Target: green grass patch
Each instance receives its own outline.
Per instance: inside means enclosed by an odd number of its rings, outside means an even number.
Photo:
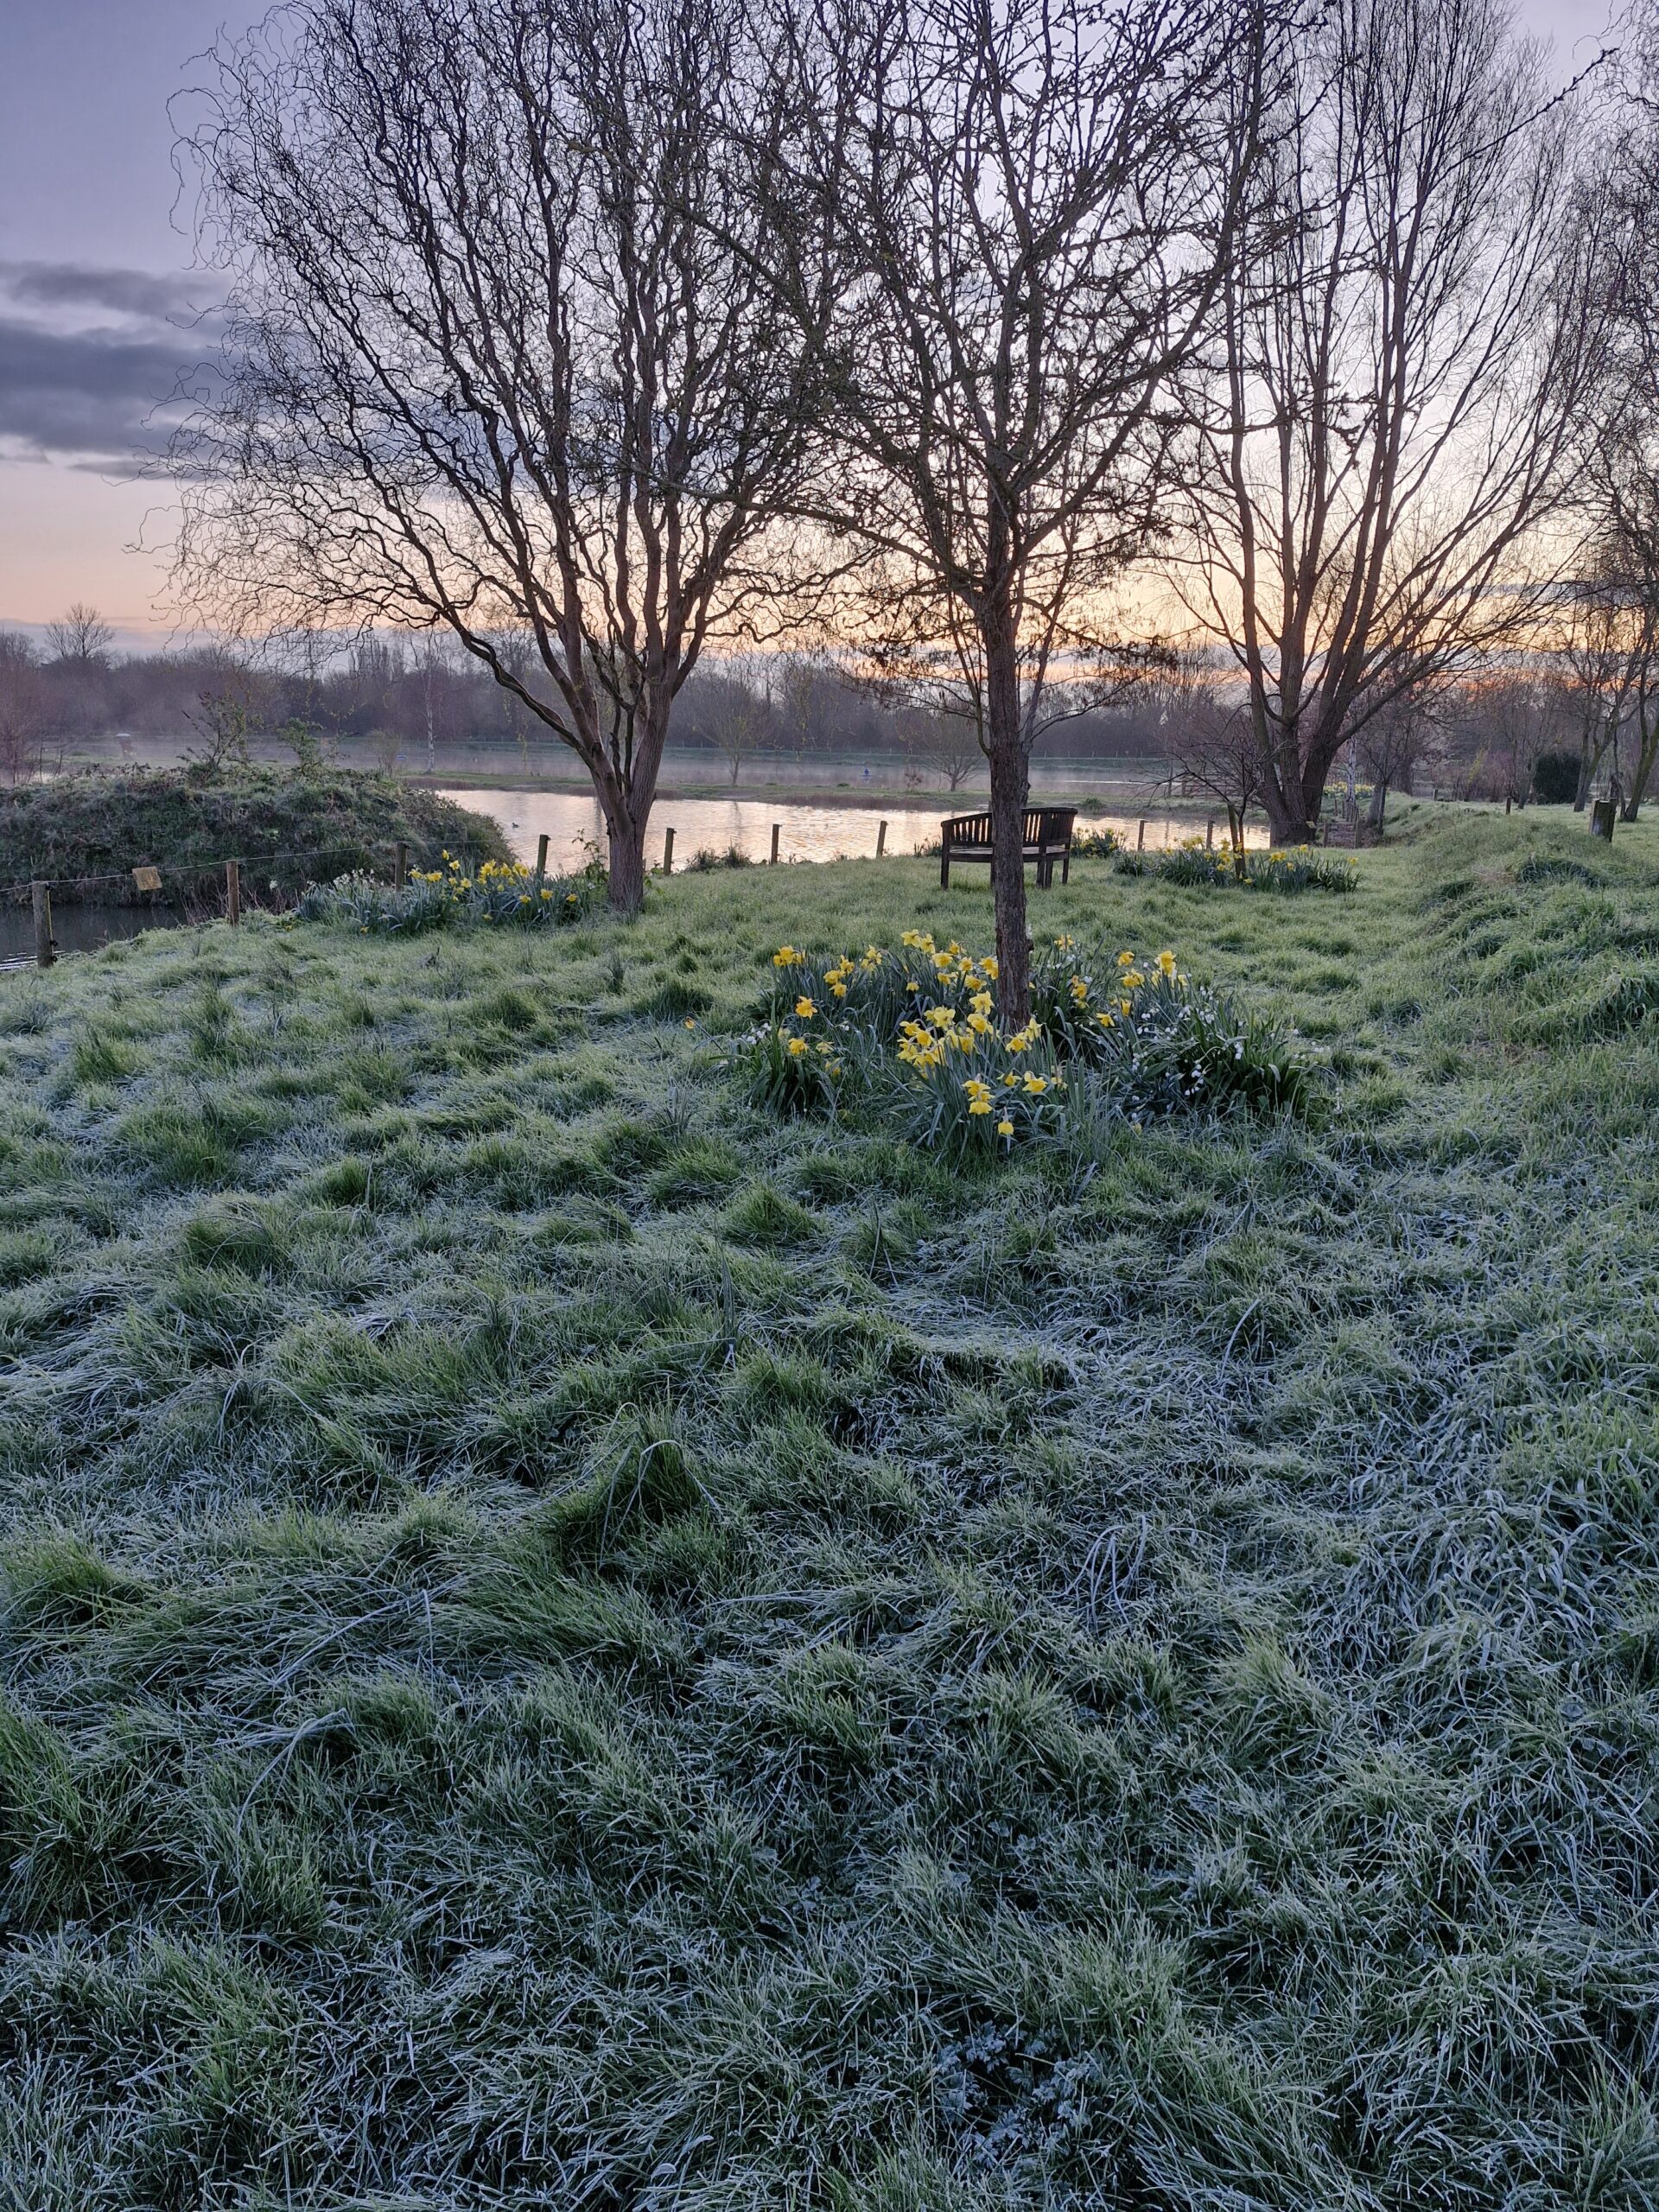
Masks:
[[[1553,2212],[1659,2202],[1651,2054],[1659,2043],[1659,833],[1641,823],[1593,853],[1574,823],[1421,809],[1328,904],[1087,868],[1032,903],[1039,943],[1161,949],[1268,1034],[1317,1037],[1318,1112],[1071,1113],[1041,1143],[957,1165],[874,1112],[784,1116],[751,1102],[731,1046],[767,1000],[776,947],[992,942],[984,884],[942,891],[925,862],[699,871],[654,887],[637,922],[364,936],[349,918],[155,937],[0,984],[0,2200],[104,2212],[291,2205],[1086,2212],[1099,2205]]]

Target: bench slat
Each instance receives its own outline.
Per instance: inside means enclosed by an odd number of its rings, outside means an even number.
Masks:
[[[1036,862],[1039,887],[1048,887],[1052,883],[1054,860],[1062,861],[1062,881],[1069,881],[1069,862],[1076,810],[1040,807],[1022,811],[1022,861]],[[991,818],[988,812],[945,819],[942,823],[942,887],[948,887],[951,860],[991,861]]]

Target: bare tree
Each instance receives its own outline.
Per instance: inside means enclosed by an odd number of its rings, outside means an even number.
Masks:
[[[955,793],[982,764],[984,750],[979,728],[969,715],[945,704],[916,704],[903,709],[897,719],[906,756],[924,770],[943,779],[949,791]]]
[[[246,767],[250,762],[249,736],[256,712],[257,685],[253,671],[230,652],[219,650],[207,657],[213,679],[198,693],[196,704],[186,715],[200,742],[186,757],[207,777],[215,777],[232,766]]]
[[[1599,288],[1609,314],[1604,375],[1585,422],[1583,491],[1597,538],[1595,578],[1602,601],[1611,677],[1602,685],[1604,746],[1617,754],[1627,726],[1631,746],[1615,778],[1623,785],[1624,819],[1636,821],[1659,752],[1659,27],[1649,9],[1636,9],[1621,60],[1620,96],[1584,198],[1586,224],[1594,217]]]
[[[42,766],[41,747],[48,718],[46,694],[34,652],[27,639],[14,632],[0,632],[0,770],[13,785],[35,778]]]
[[[785,671],[769,664],[770,657],[750,652],[725,653],[704,664],[707,690],[702,721],[703,730],[727,762],[731,786],[736,787],[744,762],[761,748],[772,729],[773,716],[770,687],[782,679]]]
[[[1581,812],[1605,763],[1611,755],[1616,771],[1618,741],[1640,681],[1643,658],[1643,628],[1606,546],[1598,549],[1582,573],[1567,582],[1550,642],[1563,679],[1563,718],[1574,732],[1579,764],[1574,807]]]
[[[1242,848],[1244,817],[1260,797],[1261,765],[1245,700],[1233,669],[1211,650],[1189,643],[1171,648],[1150,689],[1166,740],[1171,777],[1179,776],[1184,791],[1193,787],[1220,800],[1227,807],[1235,849]]]
[[[235,623],[289,620],[444,631],[584,762],[607,825],[612,903],[632,911],[644,894],[644,839],[673,700],[711,636],[753,623],[779,588],[775,518],[798,493],[810,442],[814,315],[782,317],[760,270],[773,265],[784,74],[744,32],[739,0],[302,0],[219,54],[215,85],[189,143],[203,178],[203,247],[232,277],[224,376],[175,448],[184,510],[179,572],[182,596]],[[497,639],[505,625],[534,636],[537,681],[515,675]],[[814,296],[803,270],[793,306]]]
[[[931,676],[950,671],[981,710],[990,768],[994,889],[1002,1004],[1015,1021],[1028,1011],[1028,961],[1020,817],[1046,687],[1087,661],[1098,595],[1153,534],[1175,380],[1205,324],[1239,181],[1252,161],[1270,10],[1249,0],[1135,0],[1109,10],[1079,0],[815,0],[809,29],[794,40],[802,126],[791,167],[845,277],[833,359],[840,467],[810,510],[869,555],[854,610],[872,645],[916,657]],[[817,295],[805,291],[796,320],[810,323]]]
[[[115,641],[115,632],[94,607],[77,601],[61,619],[47,625],[47,638],[54,658],[61,663],[85,670],[103,670]]]
[[[1370,786],[1369,821],[1378,832],[1383,828],[1389,792],[1411,793],[1416,769],[1433,750],[1438,735],[1440,695],[1421,685],[1399,693],[1365,721],[1352,744],[1358,763]]]
[[[1332,0],[1298,54],[1220,297],[1224,363],[1203,417],[1180,587],[1192,613],[1235,654],[1247,683],[1273,835],[1294,842],[1313,835],[1332,762],[1372,715],[1522,634],[1537,607],[1525,587],[1537,530],[1567,491],[1574,423],[1595,378],[1599,322],[1589,272],[1594,257],[1573,207],[1571,104],[1546,99],[1533,53],[1511,36],[1504,0]]]

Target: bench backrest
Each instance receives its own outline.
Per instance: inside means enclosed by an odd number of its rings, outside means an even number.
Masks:
[[[1022,816],[1021,841],[1026,846],[1071,842],[1076,810],[1055,808],[1026,810]],[[991,818],[988,813],[980,813],[946,819],[942,824],[943,841],[951,850],[988,849],[991,842]]]

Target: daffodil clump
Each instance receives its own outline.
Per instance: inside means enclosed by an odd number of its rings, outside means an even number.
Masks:
[[[787,944],[775,953],[769,1015],[751,1041],[751,1072],[757,1097],[785,1112],[833,1111],[855,1097],[893,1106],[918,1141],[957,1153],[1007,1151],[1058,1131],[1071,1092],[1081,1079],[1128,1117],[1222,1106],[1236,1099],[1269,1109],[1300,1103],[1306,1076],[1288,1033],[1206,988],[1194,988],[1167,949],[1143,960],[1130,949],[1085,957],[1071,937],[1060,937],[1033,962],[1032,1018],[1014,1028],[998,1016],[996,961],[908,931],[897,950],[873,946],[824,963]]]
[[[474,871],[445,851],[438,868],[412,872],[402,890],[365,875],[350,875],[307,891],[296,910],[302,919],[335,919],[354,924],[361,933],[416,933],[460,922],[531,928],[556,927],[579,920],[604,899],[605,880],[602,869],[589,868],[573,878],[537,880],[533,871],[518,863],[486,861]]]
[[[1042,1022],[1061,1060],[1089,1069],[1117,1109],[1134,1119],[1192,1110],[1220,1110],[1235,1103],[1270,1111],[1300,1109],[1307,1101],[1308,1068],[1294,1032],[1208,985],[1192,983],[1167,947],[1144,960],[1130,948],[1086,954],[1073,938],[1062,935],[1033,963],[1033,1019]]]
[[[1315,889],[1345,894],[1357,888],[1357,874],[1351,861],[1309,847],[1246,852],[1241,874],[1230,846],[1209,848],[1196,836],[1171,849],[1156,852],[1119,851],[1113,863],[1119,873],[1156,879],[1185,887],[1238,884],[1243,887],[1289,893]]]

